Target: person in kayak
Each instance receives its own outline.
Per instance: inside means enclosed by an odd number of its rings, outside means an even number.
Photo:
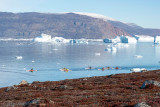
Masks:
[[[59,70],[67,72],[70,70],[66,68],[63,68]]]
[[[103,71],[106,69],[103,67],[102,70]]]
[[[115,69],[117,70],[121,68],[117,67]]]
[[[111,68],[109,66],[105,68],[109,70]]]
[[[33,72],[36,71],[36,69],[35,71],[32,67],[29,71],[29,72]]]

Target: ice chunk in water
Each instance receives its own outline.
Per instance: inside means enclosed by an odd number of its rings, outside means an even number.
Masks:
[[[96,56],[100,56],[102,54],[100,53],[95,53]]]
[[[123,35],[119,38],[121,38],[121,42],[124,43],[137,43],[137,41],[134,37],[124,36]]]
[[[16,56],[16,59],[20,60],[24,57],[21,56]]]
[[[134,55],[134,57],[139,58],[143,58],[143,56],[141,55]]]
[[[160,36],[155,36],[154,38],[154,42],[155,44],[159,44],[160,42]]]

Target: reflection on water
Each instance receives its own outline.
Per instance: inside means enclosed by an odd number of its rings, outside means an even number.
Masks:
[[[130,69],[135,67],[150,69],[159,69],[160,65],[159,60],[160,62],[160,46],[152,46],[152,43],[146,43],[130,44],[129,47],[117,47],[117,52],[109,52],[105,51],[109,44],[99,43],[101,42],[95,42],[87,44],[77,44],[73,45],[67,44],[63,44],[41,43],[34,43],[29,41],[23,42],[4,42],[0,41],[0,87],[12,85],[17,84],[22,80],[26,80],[30,82],[35,81],[45,81],[50,80],[55,81],[59,80],[77,78],[95,76],[108,75],[118,73],[131,73]],[[109,66],[113,68],[117,66],[121,68],[120,70],[114,70],[114,69],[102,71],[96,69]],[[66,73],[58,70],[65,67],[73,70]],[[25,72],[32,68],[33,68],[39,71],[35,72]],[[92,70],[85,70],[89,66],[96,68]],[[142,55],[142,58],[135,58],[134,55]],[[21,56],[24,57],[20,60],[15,58],[17,56]]]

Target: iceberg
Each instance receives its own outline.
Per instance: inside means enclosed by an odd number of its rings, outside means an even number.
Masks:
[[[38,42],[49,42],[53,39],[51,39],[51,35],[43,34],[42,32],[41,36],[39,36],[33,39],[33,41]]]
[[[116,36],[113,40],[112,38],[112,43],[121,43],[121,40],[119,36]]]
[[[59,43],[69,43],[69,40],[62,37],[55,37],[51,38],[51,35],[43,34],[41,34],[41,36],[36,37],[32,40],[35,42],[46,42]]]
[[[105,43],[112,43],[112,39],[105,38],[103,41]]]
[[[160,42],[160,36],[155,36],[154,39],[154,44],[159,44]]]
[[[146,35],[137,35],[133,36],[139,41],[137,42],[154,42],[154,37]]]
[[[72,39],[68,42],[71,44],[76,44],[74,43],[82,44],[80,43],[84,44],[88,44],[88,40],[86,39]]]
[[[105,38],[103,41],[105,43],[120,43],[121,41],[120,37],[118,35],[116,38],[112,39]]]
[[[52,37],[52,42],[55,43],[69,43],[69,40],[62,37],[54,37],[53,39]]]
[[[137,41],[134,37],[124,36],[122,35],[120,38],[122,43],[137,43]]]

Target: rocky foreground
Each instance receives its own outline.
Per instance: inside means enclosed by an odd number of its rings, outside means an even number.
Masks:
[[[142,72],[126,74],[120,74],[105,76],[85,78],[65,80],[61,81],[52,81],[40,82],[36,81],[30,84],[25,81],[23,81],[20,85],[16,85],[9,87],[1,88],[0,91],[0,107],[11,106],[19,107],[24,106],[36,106],[45,107],[64,106],[71,107],[69,106],[81,107],[85,107],[89,106],[91,107],[102,106],[117,107],[115,106],[137,107],[151,107],[149,106],[156,107],[160,107],[160,70],[156,70],[154,71]]]

